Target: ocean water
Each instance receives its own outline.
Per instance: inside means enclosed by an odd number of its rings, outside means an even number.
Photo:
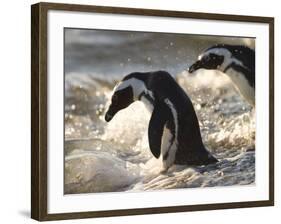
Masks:
[[[187,72],[188,67],[203,49],[217,43],[245,44],[254,48],[254,40],[247,38],[215,37],[191,35],[127,32],[92,30],[65,29],[65,166],[65,194],[82,193],[127,191],[161,190],[166,189],[201,187],[216,187],[255,184],[255,112],[240,96],[225,75],[219,72],[199,70],[196,75],[192,75]],[[154,158],[149,149],[147,135],[148,123],[151,115],[141,102],[136,102],[120,112],[108,123],[104,121],[104,114],[108,106],[114,85],[126,74],[136,71],[151,71],[159,69],[169,71],[191,99],[198,117],[202,136],[205,145],[220,162],[216,164],[205,166],[183,166],[175,165],[169,169],[167,173],[160,173],[162,166],[161,161]]]

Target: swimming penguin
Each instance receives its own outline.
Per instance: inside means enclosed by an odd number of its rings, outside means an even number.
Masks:
[[[203,144],[196,114],[191,101],[184,91],[169,73],[164,71],[157,71],[144,73],[138,72],[132,73],[124,77],[120,83],[115,86],[109,108],[105,115],[105,119],[108,123],[117,112],[127,107],[136,100],[142,101],[152,113],[149,124],[148,131],[149,146],[152,153],[156,158],[162,157],[164,172],[173,164],[190,165],[204,165],[218,162],[206,149]]]
[[[238,45],[234,45],[218,44],[207,49],[199,56],[197,61],[189,67],[189,72],[192,73],[201,68],[205,69],[209,69],[218,70],[228,75],[234,84],[236,88],[245,99],[253,106],[255,106],[255,51],[245,46]]]

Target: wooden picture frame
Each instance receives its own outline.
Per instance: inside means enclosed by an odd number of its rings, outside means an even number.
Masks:
[[[169,11],[129,8],[123,8],[96,6],[49,3],[39,3],[31,6],[31,38],[32,42],[31,47],[31,56],[32,60],[31,69],[31,128],[32,139],[31,154],[32,158],[31,169],[31,218],[42,221],[49,220],[72,219],[132,215],[164,213],[211,210],[220,209],[272,206],[274,205],[274,18],[266,17],[231,15],[174,11]],[[114,14],[140,16],[163,17],[168,19],[175,18],[179,18],[198,19],[214,21],[244,22],[266,24],[269,26],[269,102],[269,153],[268,196],[267,200],[246,201],[238,202],[189,205],[139,208],[121,209],[97,211],[70,212],[60,213],[49,213],[48,210],[48,123],[48,98],[47,100],[48,92],[48,57],[47,53],[48,45],[48,11],[58,11],[76,12],[87,13],[93,13]]]

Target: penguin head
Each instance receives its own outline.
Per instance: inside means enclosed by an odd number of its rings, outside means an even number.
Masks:
[[[112,119],[117,112],[127,107],[132,103],[135,101],[140,100],[140,96],[142,96],[142,94],[148,93],[148,90],[145,83],[146,83],[146,79],[149,75],[151,73],[145,73],[135,72],[127,75],[115,86],[111,100],[111,103],[105,115],[105,120],[108,122]]]
[[[202,68],[205,69],[219,69],[219,68],[223,63],[225,59],[225,55],[221,52],[220,48],[213,48],[208,50],[207,50],[200,55],[199,56],[197,61],[189,67],[189,73],[192,73]]]
[[[133,91],[132,87],[130,86],[128,86],[122,89],[116,89],[113,93],[112,97],[111,98],[111,103],[105,115],[105,120],[108,122],[112,119],[117,112],[127,107],[132,103],[134,102]]]

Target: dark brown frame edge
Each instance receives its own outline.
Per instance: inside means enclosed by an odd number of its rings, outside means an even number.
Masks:
[[[31,108],[31,217],[39,221],[67,219],[119,216],[149,214],[209,210],[253,207],[270,206],[274,206],[274,18],[270,17],[243,16],[237,15],[214,14],[197,12],[168,11],[145,9],[110,7],[83,5],[48,3],[38,3],[31,6]],[[270,115],[269,128],[270,132],[269,155],[269,200],[228,203],[163,207],[120,210],[98,211],[94,211],[70,213],[48,214],[47,207],[47,108],[47,14],[48,10],[57,10],[122,14],[186,18],[248,22],[264,23],[269,24],[269,46],[270,50],[269,55],[270,93],[270,104],[269,111]]]

